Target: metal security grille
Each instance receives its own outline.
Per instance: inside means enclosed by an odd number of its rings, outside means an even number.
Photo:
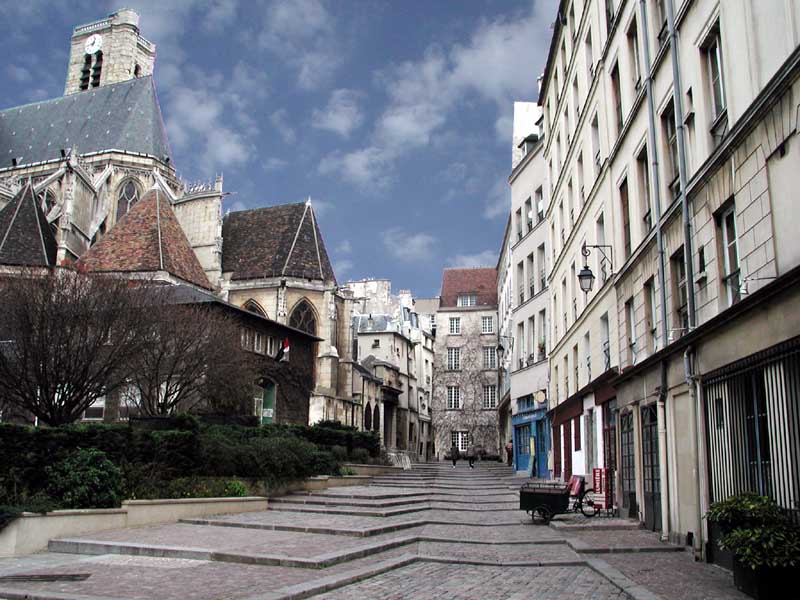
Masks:
[[[622,493],[622,501],[623,507],[628,508],[628,515],[637,515],[638,509],[636,500],[635,481],[635,460],[633,412],[627,412],[620,415],[621,459]]]
[[[661,530],[661,494],[657,429],[657,415],[656,406],[652,404],[641,407],[642,425],[643,484],[644,498],[645,526],[651,530]]]
[[[603,437],[604,465],[608,469],[607,478],[607,483],[612,501],[616,506],[616,471],[617,465],[616,420],[616,415],[612,408],[612,402],[608,402],[603,405]]]
[[[786,342],[710,373],[703,380],[708,460],[711,502],[721,500],[739,492],[750,491],[771,497],[800,524],[800,390],[800,337]]]

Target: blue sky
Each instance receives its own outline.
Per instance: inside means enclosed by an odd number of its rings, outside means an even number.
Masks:
[[[417,296],[437,295],[443,266],[495,265],[510,201],[507,180],[510,169],[513,100],[536,100],[536,79],[545,64],[557,0],[336,0],[121,0],[122,4],[71,0],[67,2],[0,0],[0,9],[11,30],[0,39],[0,51],[6,59],[0,69],[0,108],[62,95],[72,26],[98,19],[124,5],[140,11],[142,35],[157,44],[156,83],[178,173],[187,180],[207,180],[224,173],[227,211],[299,201],[311,195],[338,278],[389,277],[395,289],[412,289]]]

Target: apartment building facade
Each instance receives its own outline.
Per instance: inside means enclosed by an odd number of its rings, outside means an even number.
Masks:
[[[473,445],[489,457],[498,457],[501,453],[497,407],[497,276],[495,267],[483,268],[449,268],[444,270],[441,295],[436,318],[437,331],[435,340],[432,414],[437,458],[442,461],[454,443],[462,453]]]
[[[519,103],[515,103],[515,130],[520,117],[527,121],[526,134],[521,140],[514,139],[518,159],[512,166],[509,182],[511,194],[510,247],[511,290],[510,295],[513,346],[510,363],[513,460],[517,472],[530,472],[533,477],[547,478],[551,475],[550,454],[550,430],[547,401],[549,378],[549,367],[547,362],[549,305],[547,276],[549,243],[546,216],[548,209],[548,181],[541,127],[541,109],[533,103],[530,110],[518,111]]]
[[[542,83],[539,102],[544,108],[544,159],[547,165],[550,202],[546,212],[550,243],[550,261],[547,279],[550,290],[549,404],[553,443],[553,475],[567,479],[574,474],[590,476],[594,467],[614,467],[613,431],[607,431],[609,402],[614,395],[607,382],[616,373],[617,361],[616,332],[617,328],[616,301],[612,278],[616,256],[612,236],[615,226],[611,194],[609,127],[608,112],[611,104],[605,67],[610,39],[614,32],[606,17],[607,2],[562,2]],[[578,274],[588,263],[597,275],[593,290],[585,294],[579,286]]]
[[[554,174],[551,237],[562,245],[550,274],[553,308],[559,310],[551,359],[554,434],[562,434],[563,476],[569,449],[572,472],[579,473],[578,432],[564,430],[565,419],[575,418],[582,401],[582,449],[590,429],[598,441],[579,466],[588,475],[591,465],[609,467],[607,485],[620,512],[718,562],[729,560],[713,546],[716,534],[702,517],[710,503],[746,489],[768,495],[793,514],[797,511],[800,478],[797,474],[800,323],[797,312],[800,247],[791,237],[799,222],[791,200],[797,186],[798,104],[800,89],[800,4],[779,2],[674,0],[561,2],[540,101],[545,104],[546,156]],[[587,219],[570,233],[569,211],[585,199]],[[598,175],[587,195],[586,143]],[[571,196],[583,162],[582,194]],[[581,299],[580,285],[593,288]],[[580,342],[583,329],[588,337],[583,348]]]

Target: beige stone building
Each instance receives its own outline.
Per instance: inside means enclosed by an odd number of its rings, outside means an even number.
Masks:
[[[200,279],[222,299],[280,323],[300,329],[318,338],[309,417],[311,423],[325,419],[349,423],[361,422],[360,400],[353,395],[351,326],[352,301],[347,291],[340,291],[310,202],[222,214],[223,180],[219,177],[209,183],[187,183],[177,178],[152,75],[156,55],[155,46],[140,35],[138,14],[125,8],[101,20],[76,27],[72,36],[64,96],[0,111],[0,210],[30,181],[55,241],[55,258],[48,258],[53,264],[78,261],[152,189],[168,204],[206,276]],[[159,277],[170,280],[165,270]]]
[[[515,161],[508,179],[511,193],[511,211],[508,235],[508,282],[504,296],[499,297],[501,321],[507,312],[512,342],[502,358],[509,372],[510,387],[508,419],[511,423],[503,442],[511,438],[513,446],[513,464],[516,470],[545,478],[549,476],[550,429],[547,414],[547,401],[549,381],[548,352],[548,331],[550,312],[547,277],[549,240],[547,221],[549,190],[541,127],[543,111],[534,103],[515,103],[515,126],[514,149]]]
[[[392,293],[390,281],[385,279],[367,279],[348,282],[344,285],[352,296],[355,308],[353,319],[354,357],[363,365],[376,362],[394,366],[400,385],[396,400],[392,390],[381,399],[380,409],[383,424],[382,437],[387,450],[408,455],[410,459],[424,461],[430,458],[432,451],[431,403],[434,347],[433,337],[428,328],[429,319],[421,319],[415,309],[415,301],[410,291],[401,289],[396,295]]]
[[[495,267],[485,268],[453,268],[444,270],[441,296],[436,317],[432,411],[436,456],[442,461],[454,443],[463,453],[472,445],[489,456],[497,457],[501,453],[497,407],[497,277]]]
[[[568,450],[571,470],[579,473],[575,430],[564,425],[580,423],[583,449],[588,431],[596,433],[595,457],[583,456],[583,471],[592,465],[609,467],[608,480],[613,503],[625,514],[719,562],[730,560],[715,547],[716,534],[702,517],[710,503],[746,489],[771,496],[788,511],[796,511],[800,486],[796,468],[800,422],[797,410],[800,334],[797,311],[800,250],[792,235],[798,224],[791,197],[798,184],[796,151],[800,90],[800,6],[795,3],[742,1],[583,2],[562,0],[540,98],[545,107],[546,157],[552,166],[554,207],[549,214],[557,260],[549,276],[554,308],[558,310],[551,367],[556,406],[553,412],[566,476]],[[587,284],[594,275],[593,289],[581,298],[579,277]],[[585,263],[579,250],[585,240],[589,251]],[[591,343],[580,345],[584,330]]]

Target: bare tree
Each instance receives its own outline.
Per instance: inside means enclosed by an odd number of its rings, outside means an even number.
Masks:
[[[139,353],[143,342],[139,325],[139,298],[131,294],[131,282],[106,276],[64,269],[45,272],[32,270],[0,281],[0,400],[30,413],[46,424],[56,426],[76,421],[92,403],[122,386],[129,377],[128,358]]]
[[[252,355],[241,347],[239,328],[234,319],[207,305],[177,305],[157,300],[156,309],[147,311],[140,324],[147,339],[141,350],[128,360],[130,378],[124,396],[128,403],[136,405],[141,414],[155,416],[190,411],[203,403],[223,412],[239,412],[242,396],[249,394],[257,370]]]

